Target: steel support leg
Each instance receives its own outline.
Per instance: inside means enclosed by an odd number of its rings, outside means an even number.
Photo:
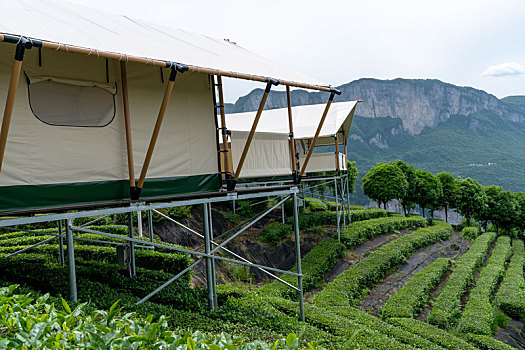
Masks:
[[[60,221],[57,221],[58,229],[58,233],[59,253],[59,257],[60,265],[63,266],[64,266],[65,260],[64,255],[63,236],[62,224],[62,220],[58,220]]]
[[[352,222],[351,216],[351,212],[350,205],[351,207],[350,196],[351,192],[350,189],[349,185],[350,185],[348,173],[346,177],[347,188],[347,192],[348,210],[348,221],[350,225]]]
[[[208,302],[210,311],[215,310],[214,297],[214,287],[213,285],[214,281],[212,267],[212,259],[206,256],[206,275],[208,295]],[[210,228],[208,203],[203,203],[204,225],[205,247],[205,253],[209,254],[211,249],[210,240]]]
[[[342,176],[340,179],[341,190],[340,193],[341,197],[341,201],[342,205],[341,206],[342,210],[343,224],[343,228],[347,229],[346,228],[346,217],[345,198],[345,188]]]
[[[303,282],[301,262],[300,236],[299,232],[298,211],[298,203],[297,194],[295,193],[293,194],[294,218],[294,223],[295,239],[296,247],[297,271],[299,275],[298,277],[298,284],[299,294],[300,320],[304,322],[305,320],[304,308],[303,287],[302,282]]]
[[[71,219],[68,219],[66,229],[67,246],[68,260],[69,280],[70,288],[70,300],[73,302],[77,302],[78,300],[77,290],[75,261],[73,236],[71,226],[72,226]]]
[[[138,235],[139,237],[143,237],[142,220],[142,213],[143,212],[139,211],[137,213],[137,227]]]
[[[337,179],[335,179],[334,182],[335,199],[336,203],[336,211],[337,225],[337,229],[338,239],[340,242],[340,212],[338,196],[337,183]]]
[[[135,255],[135,249],[134,242],[129,241],[129,255],[130,263],[129,261],[130,276],[132,277],[136,276]],[[134,227],[133,216],[133,212],[129,212],[129,222],[128,231],[129,237],[133,239],[134,237]]]
[[[154,240],[153,222],[152,215],[152,209],[148,210],[148,223],[149,237],[151,242],[155,241]]]
[[[214,260],[212,256],[212,270],[213,290],[213,296],[214,306],[218,308],[217,292],[216,288],[217,284],[216,277],[216,263],[215,258]],[[211,203],[208,204],[209,220],[209,229],[210,235],[209,233],[210,241],[210,248],[214,238],[213,235],[213,223],[212,216]],[[211,255],[213,256],[214,254]]]
[[[281,206],[281,207],[282,223],[285,224],[285,203],[283,202]],[[281,200],[285,197],[281,196]]]

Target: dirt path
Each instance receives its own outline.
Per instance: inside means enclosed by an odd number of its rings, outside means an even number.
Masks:
[[[433,262],[438,258],[450,258],[455,259],[462,254],[468,249],[469,243],[461,238],[458,233],[453,232],[450,239],[446,241],[438,242],[430,246],[422,248],[409,257],[404,265],[397,270],[390,274],[379,284],[372,288],[367,296],[361,301],[360,308],[369,312],[375,316],[379,308],[383,306],[388,299],[401,288],[419,271]]]

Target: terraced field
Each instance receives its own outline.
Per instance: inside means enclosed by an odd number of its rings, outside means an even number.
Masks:
[[[130,279],[128,267],[116,263],[116,249],[102,242],[118,244],[123,240],[105,238],[92,234],[77,234],[75,244],[79,300],[90,302],[81,309],[86,316],[96,309],[110,309],[118,299],[123,312],[134,312],[137,319],[155,322],[162,315],[167,316],[165,329],[199,331],[216,340],[220,332],[232,333],[238,347],[260,339],[265,343],[251,343],[248,348],[264,348],[277,341],[276,348],[347,349],[514,349],[492,336],[503,325],[504,313],[516,319],[525,316],[525,282],[523,278],[524,250],[523,241],[489,232],[481,234],[471,243],[464,240],[446,223],[436,220],[430,225],[420,216],[399,217],[380,210],[355,210],[349,227],[341,232],[341,243],[334,237],[324,239],[302,258],[303,285],[307,296],[305,307],[306,323],[298,322],[298,304],[295,292],[278,281],[257,285],[240,283],[219,286],[219,308],[214,312],[207,311],[206,291],[195,286],[193,277],[188,275],[174,283],[148,301],[137,306],[136,302],[192,263],[193,257],[156,249],[136,249],[137,276]],[[57,234],[56,227],[40,227],[39,233],[0,231],[0,282],[3,287],[18,282],[20,293],[30,292],[37,296],[48,292],[54,297],[67,296],[69,291],[67,267],[60,264],[56,239],[12,257],[7,255]],[[324,210],[301,214],[300,230],[322,230],[334,232],[335,213]],[[127,227],[110,220],[103,220],[96,229],[127,237]],[[297,279],[287,274],[281,278],[294,285]],[[8,330],[0,334],[0,346]]]

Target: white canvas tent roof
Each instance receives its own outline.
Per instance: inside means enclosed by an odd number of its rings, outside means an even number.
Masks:
[[[190,66],[188,70],[255,80],[259,80],[270,77],[292,86],[311,88],[328,91],[327,85],[315,79],[289,70],[265,59],[249,51],[234,43],[157,24],[96,10],[91,8],[54,0],[18,0],[16,1],[0,1],[0,34],[8,34],[60,44],[59,49],[68,51],[75,47],[89,49],[88,53],[97,56],[103,53],[115,53],[117,59],[132,61],[132,58],[150,59],[151,64],[159,65],[164,61],[179,63]],[[200,70],[199,68],[214,70],[214,72]]]
[[[292,115],[294,131],[294,136],[296,139],[307,138],[313,138],[317,129],[326,105],[324,104],[317,104],[313,105],[308,105],[292,107]],[[319,136],[330,136],[335,135],[338,131],[343,131],[345,136],[348,137],[357,101],[342,102],[332,103],[322,128]],[[264,110],[257,126],[256,132],[279,133],[289,133],[288,114],[288,108],[278,108],[280,109]],[[226,114],[226,125],[229,130],[242,131],[249,131],[253,123],[256,112]],[[320,145],[327,144],[322,139],[319,139],[315,145]],[[328,144],[334,144],[331,140]]]

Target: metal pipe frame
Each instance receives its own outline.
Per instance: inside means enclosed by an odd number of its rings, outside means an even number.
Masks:
[[[298,275],[297,278],[298,282],[299,296],[300,320],[303,322],[305,321],[304,304],[303,286],[302,284],[303,278],[301,261],[300,246],[300,237],[298,217],[298,201],[297,194],[295,193],[293,194],[294,228],[296,248],[296,263]]]
[[[63,239],[62,224],[62,220],[58,220],[60,221],[57,221],[58,229],[58,236],[59,248],[59,259],[61,266],[63,266],[65,262],[64,254]]]
[[[212,254],[210,254],[211,247],[210,242],[210,226],[209,217],[208,203],[203,204],[204,227],[205,253],[210,256],[205,258],[206,264],[206,269],[208,297],[208,303],[210,311],[215,311],[215,299],[214,295],[215,293],[214,288],[215,290],[214,282],[212,266]]]
[[[135,255],[135,248],[134,243],[133,241],[129,241],[129,259],[130,257],[129,266],[130,274],[131,278],[136,276]],[[129,237],[133,239],[134,237],[133,211],[129,213],[129,218],[128,233]]]
[[[71,219],[68,219],[66,225],[67,250],[68,256],[68,269],[69,273],[70,295],[70,299],[73,303],[78,301],[77,289],[76,270],[75,264],[74,245],[72,226],[72,222]]]
[[[191,232],[200,238],[204,239],[204,235],[179,222],[172,218],[158,211],[154,210],[157,214],[162,216],[168,220]],[[275,275],[261,267],[257,267],[257,269],[291,288],[298,291],[298,289],[294,286]],[[220,248],[232,256],[233,256],[245,262],[251,262],[247,259],[243,257],[224,247]],[[211,244],[215,246],[219,246],[214,240],[210,240]]]
[[[334,189],[335,193],[336,209],[337,225],[337,229],[338,239],[340,242],[340,211],[339,204],[338,200],[337,179],[334,179]]]
[[[22,249],[18,251],[12,253],[6,256],[8,258],[15,256],[21,253],[25,252],[34,248],[41,245],[53,240],[59,237],[59,235],[53,235],[53,236],[37,243]]]

